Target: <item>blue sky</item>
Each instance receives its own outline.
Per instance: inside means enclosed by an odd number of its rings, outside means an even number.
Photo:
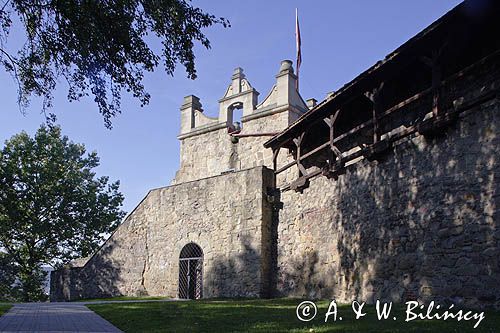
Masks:
[[[70,103],[66,99],[66,87],[62,83],[56,92],[53,109],[64,132],[75,142],[84,143],[89,150],[96,150],[101,159],[101,165],[97,171],[99,175],[108,175],[113,180],[121,180],[121,191],[125,195],[124,210],[130,212],[151,188],[169,185],[179,165],[179,144],[176,137],[179,131],[180,114],[179,108],[185,95],[194,94],[200,98],[207,115],[216,116],[218,108],[217,101],[223,94],[235,67],[242,67],[251,84],[265,97],[273,84],[281,59],[295,60],[295,7],[299,9],[302,44],[302,58],[300,92],[304,99],[313,97],[320,101],[331,91],[336,90],[458,4],[461,1],[443,0],[403,1],[399,0],[313,1],[196,1],[192,2],[207,11],[230,20],[232,28],[213,27],[205,30],[213,46],[208,51],[197,45],[196,50],[198,78],[194,81],[187,79],[184,69],[179,67],[172,78],[160,70],[146,76],[145,84],[152,97],[150,104],[143,108],[132,97],[124,96],[121,114],[113,120],[113,130],[107,130],[101,117],[91,99]],[[0,141],[4,141],[23,129],[32,135],[43,121],[38,101],[34,101],[25,116],[21,115],[16,103],[16,87],[9,75],[0,69]],[[9,46],[14,47],[16,42],[23,41],[17,28],[12,32]]]

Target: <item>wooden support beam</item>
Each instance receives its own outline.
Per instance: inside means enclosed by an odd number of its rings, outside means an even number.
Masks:
[[[365,158],[370,161],[377,160],[381,159],[386,153],[391,146],[391,142],[389,138],[386,138],[364,148],[363,149],[362,151]]]
[[[310,176],[306,175],[305,175],[303,176],[302,176],[293,181],[290,185],[290,189],[294,190],[294,191],[302,193],[305,188],[309,187],[309,180]]]
[[[441,55],[443,54],[443,51],[447,45],[447,40],[441,47],[437,49],[432,51],[431,57],[424,56],[420,57],[420,60],[431,69],[432,80],[431,86],[431,90],[433,95],[432,106],[432,112],[434,116],[438,115],[440,111],[440,89],[442,85],[442,70],[440,62]]]
[[[278,157],[281,147],[279,147],[273,149],[273,155],[272,159],[273,163],[273,184],[273,188],[276,188],[277,186],[277,175],[276,171],[277,167],[277,161]]]
[[[305,154],[300,156],[300,160],[302,160],[318,152],[319,151],[324,149],[330,145],[330,142],[328,141],[309,152]],[[276,174],[278,174],[284,171],[297,163],[296,162],[295,160],[288,163],[277,170],[276,169]]]
[[[341,110],[340,109],[335,112],[335,113],[331,115],[327,118],[325,118],[325,121],[329,127],[329,141],[330,149],[329,160],[328,162],[330,169],[338,158],[339,161],[341,157],[341,151],[336,147],[334,143],[335,135],[335,126],[336,120],[337,120]]]
[[[340,113],[340,109],[333,114],[323,119],[327,125],[331,128],[336,121]]]
[[[293,141],[295,144],[297,148],[296,158],[296,162],[299,172],[299,177],[300,177],[307,174],[307,172],[303,165],[301,163],[301,146],[303,138],[304,138],[305,132],[302,132],[298,137],[293,139]]]
[[[432,111],[436,117],[439,113],[439,107],[441,75],[441,67],[438,60],[438,56],[433,56],[432,77],[432,90],[433,94]]]
[[[381,111],[380,95],[385,83],[383,80],[379,85],[371,90],[372,91],[365,92],[365,96],[371,101],[373,105],[372,112],[373,139],[373,143],[376,144],[380,140],[379,121],[379,115]]]
[[[279,148],[273,149],[273,169],[276,174],[277,166],[277,160],[281,147],[277,147]]]
[[[300,161],[297,164],[297,165],[299,169],[299,175],[307,175],[307,171]]]
[[[337,179],[339,174],[345,173],[344,162],[342,158],[342,153],[339,148],[335,144],[335,124],[341,111],[340,108],[332,115],[325,119],[325,121],[329,127],[329,144],[330,148],[329,152],[328,165],[322,170],[322,174],[329,178]]]
[[[316,170],[305,176],[303,176],[297,179],[291,183],[285,186],[281,189],[282,191],[293,190],[302,193],[303,190],[309,186],[309,180],[321,174],[321,170]]]

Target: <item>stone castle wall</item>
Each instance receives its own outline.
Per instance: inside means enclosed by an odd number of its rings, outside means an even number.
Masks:
[[[412,299],[449,301],[470,306],[493,304],[500,307],[500,265],[499,261],[500,253],[500,113],[499,102],[495,99],[471,110],[441,137],[428,140],[421,136],[412,136],[397,145],[383,162],[362,161],[347,168],[347,172],[336,180],[319,177],[311,181],[310,187],[301,194],[290,191],[281,193],[283,207],[280,211],[277,235],[277,295],[317,298],[335,298],[341,302],[349,302],[355,299],[372,302],[379,298],[401,301]]]
[[[313,298],[334,298],[341,302],[356,300],[372,302],[379,298],[400,301],[411,299],[447,301],[468,306],[500,304],[499,223],[500,191],[498,179],[500,175],[500,119],[498,99],[493,99],[461,114],[461,118],[441,136],[430,140],[416,134],[398,142],[383,160],[371,162],[362,160],[347,167],[346,173],[334,181],[318,175],[301,194],[290,191],[281,192],[279,201],[275,191],[268,190],[274,185],[273,172],[262,165],[272,167],[272,151],[261,146],[270,137],[246,137],[232,144],[225,122],[203,116],[194,106],[201,108],[200,102],[192,99],[181,110],[186,120],[189,114],[203,119],[201,127],[196,127],[196,119],[184,122],[181,136],[181,165],[173,186],[152,190],[97,253],[82,267],[67,268],[53,273],[53,299],[71,299],[126,295],[147,295],[178,296],[179,252],[189,241],[200,245],[205,255],[203,270],[203,297],[234,297],[291,296]],[[289,102],[283,110],[273,101],[274,88],[259,108],[245,109],[242,133],[265,133],[285,129],[298,115]],[[464,91],[463,97],[452,102],[459,104],[476,97],[486,89],[499,89],[496,63],[471,74],[452,88]],[[296,177],[296,170],[290,169],[277,181],[278,187]],[[240,95],[227,95],[236,88],[227,89],[222,113],[231,111],[229,97],[237,99]],[[278,165],[285,164],[293,158],[282,150]],[[291,69],[286,67],[283,75],[293,78]],[[245,80],[248,94],[256,94]],[[240,69],[234,77],[242,78]],[[234,79],[231,87],[238,87]]]
[[[158,295],[178,297],[179,270],[179,255],[183,246],[192,241],[198,244],[205,253],[203,272],[203,297],[264,297],[271,293],[271,267],[275,264],[273,250],[273,216],[271,204],[267,202],[269,189],[274,185],[273,172],[263,166],[272,166],[272,153],[262,146],[269,136],[253,136],[241,138],[237,143],[232,142],[229,132],[232,126],[233,112],[242,108],[242,133],[258,134],[281,131],[302,114],[307,108],[295,89],[295,77],[290,61],[283,61],[276,77],[277,81],[265,99],[257,105],[258,92],[250,85],[241,68],[235,69],[231,82],[219,104],[219,118],[206,117],[198,98],[192,95],[186,96],[181,107],[180,166],[172,186],[151,191],[94,256],[82,267],[67,267],[53,273],[51,293],[53,300],[65,300],[123,295]]]
[[[203,297],[254,297],[263,296],[268,292],[269,276],[268,257],[271,219],[270,206],[265,199],[268,186],[272,186],[272,172],[266,168],[257,167],[225,175],[152,190],[101,248],[83,267],[63,269],[53,273],[53,287],[52,300],[65,300],[126,295],[156,295],[178,297],[179,257],[181,249],[190,242],[198,244],[204,252],[203,271]]]
[[[239,139],[239,143],[233,143],[226,127],[198,135],[189,137],[181,140],[181,158],[179,171],[176,173],[175,183],[180,183],[221,174],[230,170],[241,170],[258,166],[265,166],[272,169],[272,151],[263,147],[264,142],[268,140],[270,136],[252,137],[246,137]],[[243,122],[243,128],[242,132],[249,133],[259,133],[278,132],[286,128],[290,121],[288,112],[282,112],[267,116],[249,120]]]

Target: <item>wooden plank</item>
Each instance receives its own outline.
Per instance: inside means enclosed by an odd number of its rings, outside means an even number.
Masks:
[[[270,136],[274,136],[280,133],[281,132],[264,132],[262,133],[233,133],[235,134],[230,133],[231,135],[231,136],[239,138],[250,137],[257,137]]]
[[[404,107],[421,98],[425,96],[431,92],[431,88],[428,88],[416,94],[397,104],[383,112],[379,114],[379,119],[380,119]]]
[[[315,177],[321,174],[322,170],[317,170],[310,173],[302,178],[304,182],[305,181],[310,180],[310,179]],[[285,185],[282,189],[281,187],[281,191],[287,191],[292,189],[291,186],[293,183],[292,181],[292,183]]]
[[[314,149],[303,155],[299,158],[302,160],[314,154],[323,149],[324,149],[330,145],[330,142],[328,141]],[[284,171],[292,166],[296,164],[296,161],[291,161],[293,162],[290,162],[285,165],[277,170],[276,169],[276,174],[278,174]]]

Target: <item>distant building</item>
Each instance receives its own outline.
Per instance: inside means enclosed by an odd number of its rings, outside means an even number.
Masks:
[[[53,271],[52,267],[48,266],[44,266],[43,265],[42,270],[47,273],[47,275],[43,285],[43,290],[46,295],[50,295],[50,282],[51,272]]]
[[[187,95],[181,108],[181,164],[172,185],[151,190],[102,247],[88,260],[73,267],[69,266],[52,274],[51,300],[61,300],[126,295],[159,295],[184,298],[297,296],[312,298],[334,298],[339,301],[387,299],[400,302],[411,299],[440,301],[469,306],[500,305],[500,248],[500,160],[500,118],[498,97],[500,90],[500,5],[494,2],[467,1],[458,6],[319,104],[312,100],[305,102],[296,90],[296,80],[290,60],[282,62],[272,89],[260,103],[256,92],[239,67],[234,71],[229,85],[219,102],[219,117],[206,117],[200,99]],[[241,124],[233,124],[234,112],[242,112]]]

